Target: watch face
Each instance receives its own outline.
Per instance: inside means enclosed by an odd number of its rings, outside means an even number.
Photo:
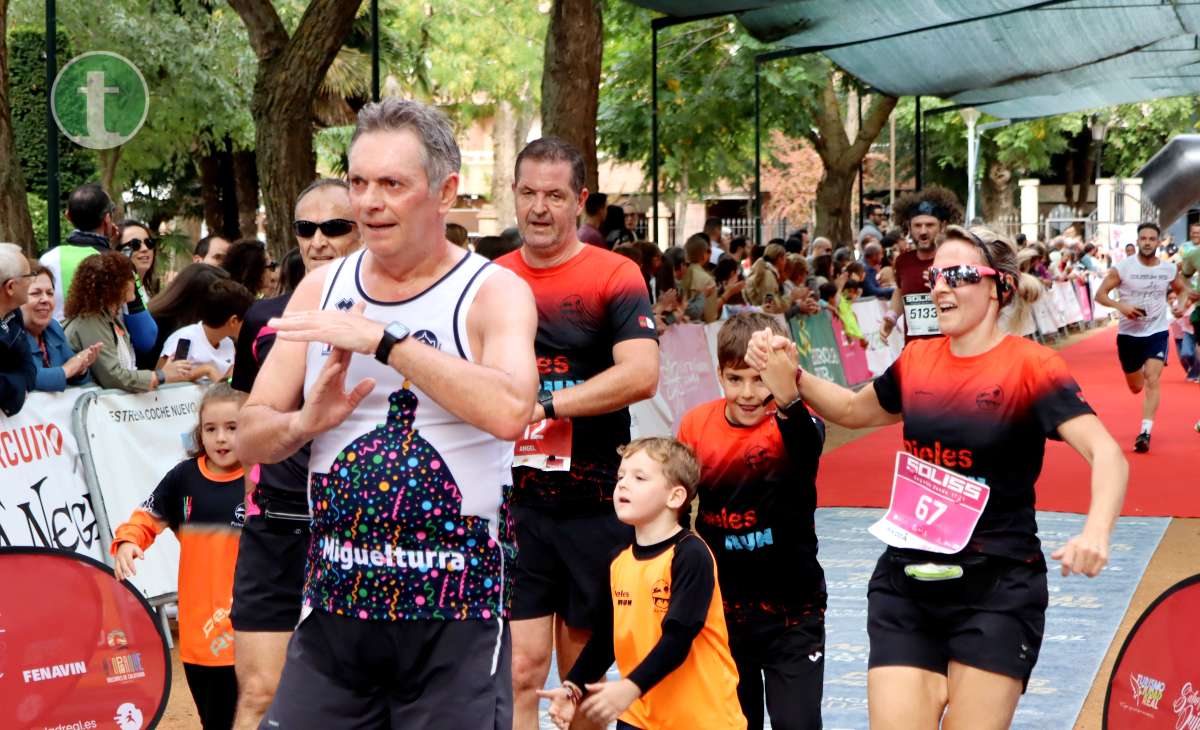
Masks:
[[[393,337],[397,340],[401,340],[405,338],[409,335],[409,329],[402,324],[396,322],[392,322],[385,328],[385,332]]]

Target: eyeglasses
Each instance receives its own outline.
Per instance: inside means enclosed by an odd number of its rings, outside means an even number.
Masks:
[[[980,283],[984,276],[997,276],[998,272],[990,267],[971,264],[959,264],[942,268],[932,267],[927,270],[927,280],[931,290],[935,288],[939,279],[944,279],[949,288],[955,289],[963,285]]]
[[[0,286],[6,284],[11,281],[18,281],[23,279],[27,279],[31,280],[37,277],[40,274],[37,272],[29,272],[31,273],[23,274],[7,278],[2,282],[0,282]]]
[[[319,222],[304,220],[297,220],[293,222],[293,229],[297,237],[307,239],[314,236],[318,227],[326,237],[336,237],[348,234],[357,224],[353,221],[339,218],[335,218]]]

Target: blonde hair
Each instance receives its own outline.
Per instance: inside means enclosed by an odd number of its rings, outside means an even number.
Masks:
[[[695,496],[700,477],[700,466],[691,448],[675,439],[664,437],[645,437],[636,439],[616,450],[623,460],[643,451],[663,466],[664,477],[673,485],[683,486],[687,493],[687,497],[681,510],[687,507]]]
[[[778,293],[779,279],[783,272],[776,270],[776,292],[770,292],[766,290],[767,277],[771,274],[769,267],[776,266],[775,262],[784,259],[785,264],[787,252],[785,246],[778,244],[770,244],[766,248],[762,257],[754,263],[743,290],[744,297],[748,303],[755,305],[762,305],[768,293]]]

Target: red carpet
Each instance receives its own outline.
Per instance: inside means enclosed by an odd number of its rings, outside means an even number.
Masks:
[[[1150,453],[1134,454],[1131,447],[1140,427],[1142,396],[1129,393],[1116,357],[1116,326],[1110,326],[1061,351],[1087,399],[1126,454],[1131,468],[1123,515],[1200,517],[1200,435],[1191,428],[1200,416],[1200,386],[1186,382],[1173,345],[1162,380],[1162,399],[1155,421]],[[819,506],[887,507],[896,451],[901,448],[901,425],[884,428],[825,454],[822,459],[818,484]],[[1079,454],[1061,442],[1048,442],[1042,475],[1037,486],[1039,510],[1086,513],[1090,496],[1090,468]]]

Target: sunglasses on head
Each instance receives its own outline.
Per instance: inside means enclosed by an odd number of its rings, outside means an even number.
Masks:
[[[319,222],[304,220],[297,220],[293,222],[293,229],[297,237],[305,239],[313,237],[319,228],[325,237],[336,237],[344,235],[350,232],[356,224],[353,220],[337,218]]]
[[[964,285],[980,283],[984,276],[997,276],[998,272],[990,267],[971,264],[959,264],[942,268],[932,267],[927,270],[927,278],[930,289],[935,288],[939,279],[944,279],[948,287],[954,289]]]

